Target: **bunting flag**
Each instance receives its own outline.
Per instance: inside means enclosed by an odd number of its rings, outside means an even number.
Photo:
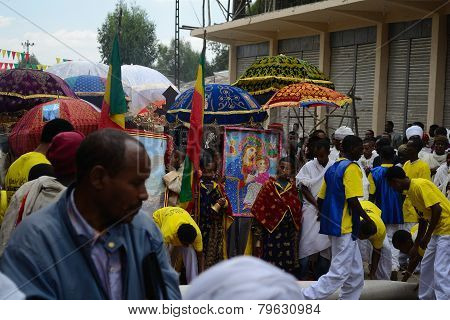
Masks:
[[[12,51],[12,58],[14,61],[16,54],[16,52],[14,51]]]
[[[6,51],[7,50],[3,49],[1,51],[3,58],[5,57]]]
[[[0,70],[3,69],[3,64],[5,63],[1,63],[0,61]]]
[[[29,53],[27,53],[26,52],[25,57],[26,62],[28,62],[30,57]]]
[[[125,113],[128,111],[121,79],[121,65],[118,35],[115,35],[111,55],[109,68],[101,112],[99,127],[101,128],[105,128],[109,127],[123,129],[125,128]]]
[[[11,52],[10,50],[7,50],[7,54],[8,60],[10,58]]]
[[[190,202],[193,198],[194,191],[198,183],[198,174],[194,174],[199,171],[199,167],[201,148],[201,144],[203,133],[203,122],[205,103],[205,85],[204,74],[205,54],[206,46],[204,41],[203,49],[200,58],[194,90],[192,100],[190,119],[190,125],[188,134],[187,151],[184,162],[184,166],[180,196],[179,198],[181,203]]]
[[[20,60],[24,60],[25,56],[25,54],[26,53],[22,52],[20,54]]]
[[[48,67],[47,65],[44,65],[43,68],[44,72]]]
[[[58,65],[61,61],[61,58],[56,57],[58,58],[56,58],[56,62]]]
[[[13,63],[9,63],[10,70],[11,69],[13,69],[14,65]]]
[[[15,63],[14,66],[15,69],[18,69],[19,67],[19,63]]]

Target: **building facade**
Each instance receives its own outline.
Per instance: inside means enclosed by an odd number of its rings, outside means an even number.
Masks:
[[[346,93],[354,86],[357,99],[355,103],[360,135],[367,129],[372,129],[378,134],[382,133],[386,120],[392,120],[397,130],[402,131],[412,122],[420,121],[427,125],[436,124],[450,127],[450,7],[448,0],[347,0],[293,1],[274,1],[276,10],[205,28],[209,40],[230,44],[230,82],[235,81],[249,65],[261,56],[282,54],[295,56],[316,65],[330,76],[338,91]],[[283,121],[287,126],[293,118],[285,110],[271,115],[271,121]],[[349,124],[350,118],[328,117],[329,127],[332,131],[341,124]],[[191,36],[203,37],[203,29],[192,30]],[[327,111],[324,107],[319,113],[319,117],[326,118]],[[311,117],[306,124],[307,129],[313,126]],[[350,111],[340,110],[340,114]]]

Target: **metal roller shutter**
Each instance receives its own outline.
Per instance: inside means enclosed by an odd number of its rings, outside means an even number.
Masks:
[[[404,113],[406,97],[407,80],[409,53],[409,40],[398,40],[390,42],[389,55],[388,78],[387,103],[386,121],[392,120],[397,131],[402,131],[404,127]]]
[[[237,58],[237,78],[239,78],[252,63],[256,61],[257,57],[258,56],[255,56],[251,57]]]
[[[445,97],[444,114],[444,118],[443,125],[448,128],[450,128],[450,23],[449,26],[447,40],[447,54],[446,75],[446,82]]]
[[[426,125],[428,100],[429,79],[431,48],[431,38],[421,38],[419,39],[411,39],[410,63],[409,70],[408,106],[407,113],[407,124],[417,121],[423,122]]]
[[[302,59],[305,60],[313,65],[317,67],[319,67],[320,51],[318,50],[313,50],[309,51],[303,51],[303,55]]]
[[[303,55],[303,52],[301,51],[299,51],[295,52],[281,53],[287,56],[290,56],[295,57],[299,59],[302,59]]]
[[[354,80],[355,64],[354,66],[355,58],[355,46],[347,46],[345,47],[340,47],[332,48],[331,55],[331,63],[330,78],[334,83],[336,91],[346,94],[350,90],[353,84]],[[332,117],[329,118],[328,129],[330,133],[334,132],[339,126],[342,118]],[[343,120],[342,125],[351,126],[352,120],[348,118]],[[345,109],[334,111],[333,115],[340,115],[344,114]],[[348,107],[346,115],[351,115],[351,108]]]
[[[359,136],[364,136],[365,131],[372,128],[372,119],[373,101],[374,87],[375,65],[375,56],[376,46],[375,42],[370,44],[358,45],[356,75],[356,90],[355,95],[362,99],[355,102],[358,119]]]

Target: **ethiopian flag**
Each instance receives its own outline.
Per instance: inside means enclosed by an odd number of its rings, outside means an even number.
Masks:
[[[125,129],[125,113],[128,111],[121,79],[121,61],[120,56],[118,36],[116,35],[114,38],[111,56],[104,97],[102,107],[99,128],[114,128]]]
[[[200,58],[194,90],[191,104],[190,125],[188,135],[187,150],[184,164],[184,168],[180,196],[179,200],[181,204],[191,201],[193,197],[193,191],[197,182],[197,176],[193,173],[198,172],[200,159],[201,147],[203,131],[203,122],[205,103],[204,63],[205,59],[205,43]]]

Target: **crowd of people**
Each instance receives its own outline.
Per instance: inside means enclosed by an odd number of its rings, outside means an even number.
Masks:
[[[360,299],[365,279],[376,280],[408,281],[411,277],[419,278],[419,299],[450,299],[450,174],[449,137],[447,129],[432,125],[426,134],[421,123],[413,123],[403,135],[395,132],[393,123],[388,121],[384,132],[377,138],[372,130],[367,130],[362,140],[348,127],[338,127],[330,140],[324,131],[317,130],[299,140],[298,126],[289,133],[284,153],[278,162],[277,173],[262,185],[251,207],[252,221],[245,254],[258,258],[229,258],[227,234],[233,219],[230,202],[224,189],[217,152],[208,148],[203,150],[200,160],[201,175],[195,200],[187,205],[180,201],[185,155],[183,148],[174,149],[163,180],[166,187],[166,205],[152,213],[141,209],[142,204],[148,197],[145,182],[151,173],[151,163],[143,145],[125,132],[112,129],[99,130],[85,137],[64,120],[55,118],[44,126],[40,145],[36,150],[22,155],[7,168],[3,186],[8,206],[0,220],[0,298],[21,299],[181,299],[180,284],[190,284],[185,299],[324,299],[339,290],[341,299]],[[295,280],[317,280],[310,286],[301,290]]]

